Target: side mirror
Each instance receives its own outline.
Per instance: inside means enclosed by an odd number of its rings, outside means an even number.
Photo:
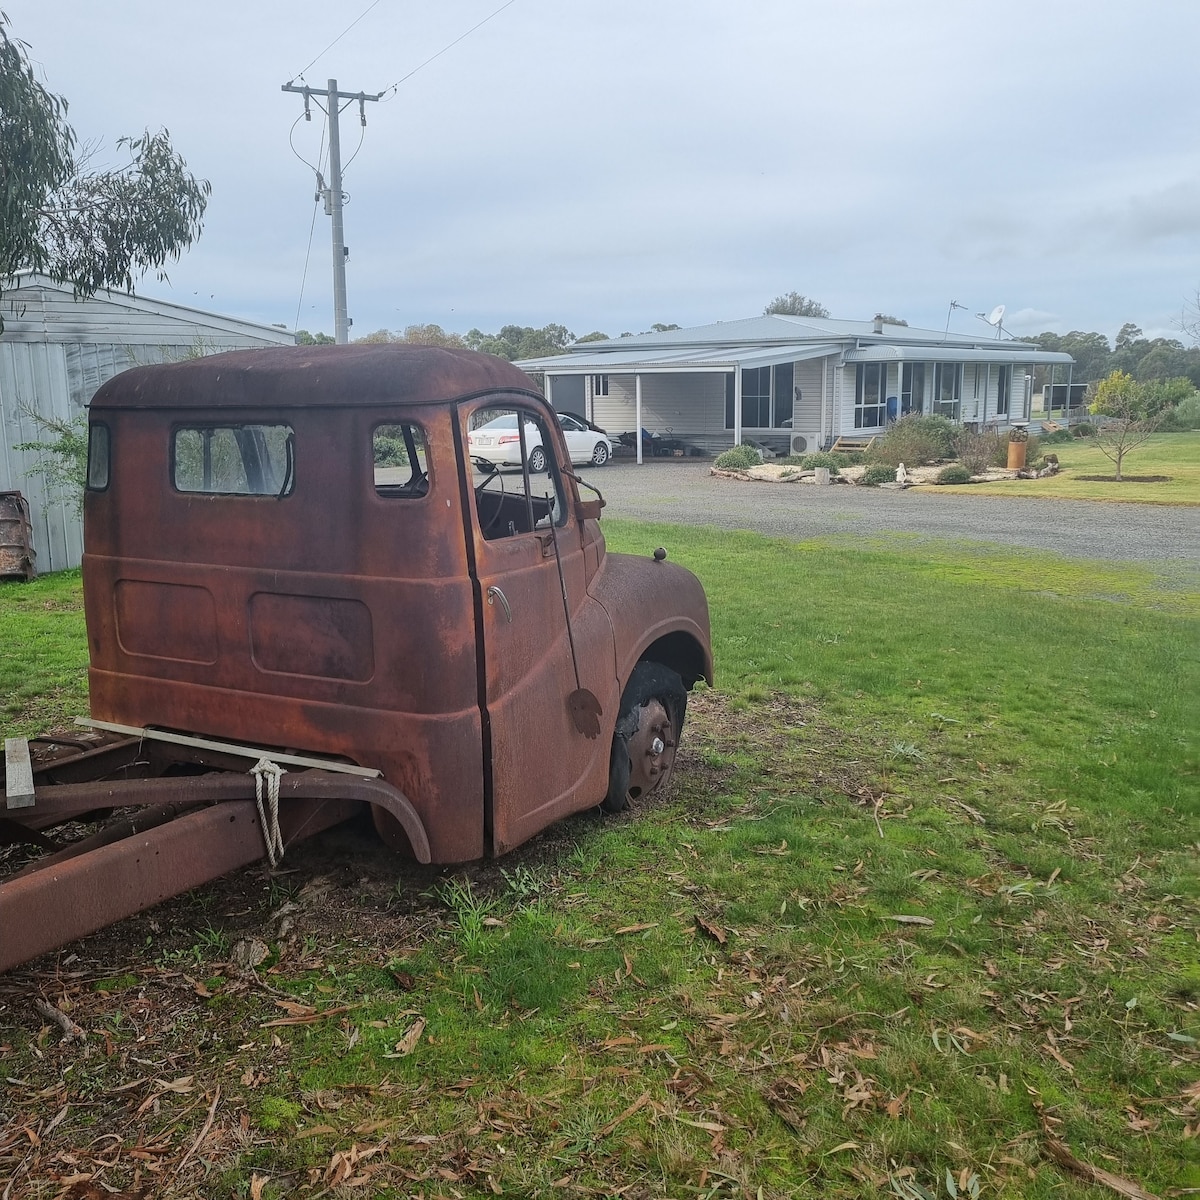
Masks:
[[[586,500],[577,500],[574,507],[575,519],[580,522],[587,520],[598,520],[601,515],[601,510],[605,502],[601,498]]]

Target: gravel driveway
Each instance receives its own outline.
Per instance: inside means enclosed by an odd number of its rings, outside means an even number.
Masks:
[[[604,515],[746,530],[797,540],[823,536],[872,537],[894,533],[986,542],[1051,551],[1073,557],[1137,562],[1153,566],[1179,581],[1182,574],[1200,580],[1200,508],[972,495],[967,487],[932,493],[884,490],[839,485],[822,488],[800,484],[752,483],[712,477],[707,462],[658,460],[639,467],[634,463],[615,462],[601,469],[581,469],[581,474],[600,489],[608,502]]]

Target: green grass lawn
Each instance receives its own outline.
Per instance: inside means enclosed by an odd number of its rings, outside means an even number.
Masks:
[[[1122,465],[1125,476],[1168,476],[1166,481],[1147,483],[1124,480],[1119,484],[1111,481],[1115,469],[1111,460],[1085,439],[1044,446],[1041,451],[1057,453],[1062,467],[1060,474],[1040,480],[1009,480],[970,486],[970,495],[1015,495],[1041,498],[1136,502],[1140,503],[1200,505],[1200,432],[1153,435],[1146,444],[1129,454]],[[1109,482],[1081,480],[1083,475],[1101,475],[1111,477]]]
[[[1200,601],[1142,568],[903,540],[851,546],[607,521],[609,548],[648,554],[659,543],[703,578],[712,608],[717,687],[695,693],[672,790],[622,818],[576,817],[494,865],[441,873],[402,867],[379,888],[361,861],[316,881],[302,854],[273,876],[259,868],[125,924],[126,936],[92,939],[0,988],[0,1067],[10,1082],[0,1134],[0,1177],[25,1163],[17,1192],[48,1198],[103,1158],[107,1185],[163,1184],[213,1118],[178,1182],[181,1195],[780,1197],[1103,1197],[1114,1193],[1080,1175],[1093,1167],[1164,1196],[1200,1187],[1198,785]],[[75,577],[0,589],[5,724],[58,721],[84,659]],[[87,1046],[64,1045],[21,1001],[38,990],[90,1030]],[[262,932],[271,953],[250,980],[228,961],[247,920]],[[35,633],[56,647],[43,675]]]

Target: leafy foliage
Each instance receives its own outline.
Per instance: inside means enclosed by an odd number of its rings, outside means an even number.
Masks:
[[[298,330],[296,333],[296,344],[304,346],[323,345],[330,345],[335,344],[335,337],[321,332],[314,334],[306,330]]]
[[[132,289],[135,278],[154,269],[162,279],[164,263],[177,258],[199,235],[211,187],[188,172],[185,161],[173,150],[166,130],[117,140],[129,159],[121,168],[90,171],[91,150],[78,151],[75,134],[66,121],[67,102],[39,85],[27,58],[25,44],[9,38],[6,17],[0,16],[0,225],[0,280],[28,267],[72,286],[77,297],[86,297],[105,287]]]
[[[87,474],[88,432],[88,420],[85,412],[69,420],[41,414],[28,405],[23,404],[19,406],[22,415],[33,423],[43,435],[43,439],[17,444],[16,449],[36,455],[33,472],[41,475],[49,492],[66,500],[81,511]]]
[[[993,465],[1004,465],[1007,458],[1007,437],[994,429],[975,431],[961,426],[955,432],[953,442],[956,455],[959,461],[971,475],[981,474]]]
[[[721,454],[717,457],[714,464],[718,469],[727,470],[745,470],[761,464],[763,460],[760,451],[744,443],[732,447]]]
[[[838,474],[840,467],[846,465],[844,460],[837,455],[829,452],[817,452],[803,456],[799,464],[803,469],[810,470],[819,467],[826,467],[834,474]]]
[[[763,315],[786,315],[817,318],[830,318],[830,312],[825,306],[813,299],[795,291],[778,296],[765,307]]]
[[[867,462],[883,463],[895,468],[902,462],[910,467],[926,465],[953,456],[956,426],[943,416],[912,414],[901,418],[888,428],[884,436],[872,445],[866,453]]]
[[[973,474],[980,473],[973,470],[962,462],[948,464],[938,472],[935,483],[943,485],[960,484],[966,484],[970,482]]]
[[[510,361],[563,354],[575,340],[574,336],[564,325],[551,323],[539,329],[514,325],[504,325],[497,334],[488,334],[476,329],[470,330],[463,339],[468,348],[501,357]]]
[[[1162,431],[1180,432],[1200,430],[1200,393],[1194,393],[1183,399],[1165,414],[1161,427]]]
[[[884,463],[876,463],[868,466],[858,481],[859,486],[876,487],[884,483],[894,482],[896,477],[895,467]]]
[[[1146,442],[1158,428],[1165,414],[1164,410],[1153,408],[1156,399],[1150,388],[1137,382],[1126,372],[1114,370],[1093,389],[1089,409],[1092,414],[1106,418],[1098,423],[1091,439],[1114,464],[1118,483],[1122,480],[1123,462],[1128,454]]]

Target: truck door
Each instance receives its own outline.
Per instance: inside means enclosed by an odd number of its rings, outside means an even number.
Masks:
[[[597,804],[606,792],[611,733],[619,697],[612,630],[606,613],[587,595],[579,526],[567,502],[559,441],[542,409],[506,401],[462,408],[462,440],[473,497],[470,539],[485,676],[485,776],[490,784],[492,848],[502,854],[560,816]],[[591,738],[578,730],[567,699],[580,686],[593,692],[601,704],[600,732]],[[570,635],[564,605],[570,614]]]

